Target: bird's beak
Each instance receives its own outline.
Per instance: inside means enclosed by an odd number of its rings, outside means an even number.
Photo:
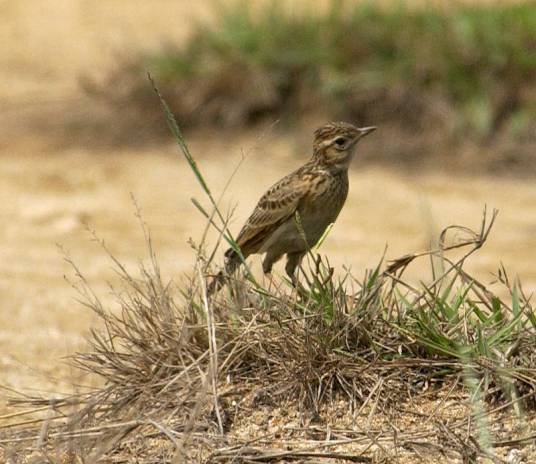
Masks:
[[[377,129],[377,127],[375,126],[372,126],[368,127],[358,128],[359,134],[359,138],[361,138],[369,134]]]

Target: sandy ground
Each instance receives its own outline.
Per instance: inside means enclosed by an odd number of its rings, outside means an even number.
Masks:
[[[196,18],[209,18],[214,11],[211,2],[159,0],[157,4],[133,0],[110,0],[97,4],[83,0],[5,0],[0,3],[1,16],[10,20],[0,22],[0,101],[4,110],[1,115],[0,165],[1,235],[0,287],[5,305],[0,315],[0,369],[3,383],[16,388],[34,384],[33,369],[62,378],[65,369],[58,367],[58,358],[80,347],[93,319],[74,300],[75,294],[63,277],[70,272],[57,245],[63,245],[106,298],[106,281],[114,276],[107,258],[83,228],[87,222],[121,259],[134,266],[146,254],[130,195],[137,197],[151,231],[164,269],[175,280],[190,269],[194,256],[186,240],[199,236],[205,225],[202,216],[192,207],[190,196],[205,200],[190,171],[174,145],[128,151],[79,149],[47,144],[24,129],[27,107],[49,108],[56,102],[79,97],[78,76],[107,69],[118,53],[134,53],[154,47],[166,40],[183,40]],[[360,166],[358,161],[351,174],[351,192],[347,204],[323,249],[337,267],[349,266],[358,274],[377,263],[387,243],[390,257],[426,248],[431,238],[450,222],[478,227],[483,206],[500,208],[500,216],[488,246],[474,258],[472,266],[488,281],[500,262],[520,275],[527,288],[536,288],[536,271],[532,264],[536,239],[535,185],[530,181],[444,175],[407,174]],[[215,193],[219,194],[245,152],[246,158],[222,201],[223,208],[237,207],[232,228],[237,231],[263,189],[308,158],[308,133],[283,138],[257,131],[243,134],[188,134],[192,149]],[[18,126],[17,137],[12,139],[7,128]],[[58,381],[41,379],[39,385],[56,385]]]

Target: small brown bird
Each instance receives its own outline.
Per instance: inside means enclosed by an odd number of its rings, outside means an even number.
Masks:
[[[244,259],[253,254],[266,254],[262,265],[264,273],[270,273],[273,265],[285,254],[287,258],[285,270],[294,284],[296,279],[295,272],[305,253],[319,241],[328,226],[336,220],[346,200],[349,188],[348,169],[356,150],[356,146],[359,140],[376,129],[376,127],[359,128],[345,122],[332,122],[324,125],[314,132],[313,155],[309,162],[285,177],[271,187],[261,198],[236,239]],[[225,273],[231,275],[241,263],[240,255],[230,247],[225,253]],[[209,294],[220,287],[225,274],[221,271],[209,286]]]

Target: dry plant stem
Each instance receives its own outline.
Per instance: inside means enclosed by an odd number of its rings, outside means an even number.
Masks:
[[[432,420],[445,404],[450,397],[453,393],[455,388],[459,385],[460,376],[457,376],[456,380],[453,382],[447,393],[441,400],[433,410],[426,418],[424,422],[424,424],[430,423]]]
[[[229,454],[224,453],[212,455],[212,459],[217,461],[224,460],[231,458],[238,458],[244,462],[261,462],[280,461],[281,459],[302,461],[305,458],[338,459],[345,461],[367,463],[372,462],[371,458],[355,454],[351,454],[332,452],[323,452],[303,451],[299,450],[291,451],[266,450],[254,448],[244,448],[239,454],[235,453]]]
[[[14,427],[19,427],[27,425],[41,423],[45,421],[48,421],[60,419],[64,419],[65,415],[61,414],[63,415],[58,415],[46,418],[47,419],[38,418],[40,419],[31,419],[23,421],[7,424],[0,425],[0,429],[6,429]]]
[[[263,140],[278,122],[278,120],[276,120],[267,127],[256,139],[255,145],[249,148],[244,152],[242,149],[242,155],[225,184],[216,202],[216,205],[212,207],[212,210],[203,232],[200,244],[200,248],[203,248],[209,230],[211,225],[217,229],[219,233],[216,243],[210,255],[205,264],[204,273],[205,274],[208,267],[212,262],[216,254],[222,239],[229,231],[228,227],[228,223],[234,212],[234,208],[229,212],[222,227],[220,228],[215,225],[213,218],[222,201],[224,196],[243,163],[255,148],[255,146]]]
[[[202,406],[204,402],[204,397],[208,389],[208,375],[205,374],[202,378],[203,382],[194,407],[184,427],[184,432],[179,446],[176,450],[172,462],[174,464],[179,464],[183,462],[183,458],[189,442],[192,438],[195,425],[198,420],[202,410]]]
[[[481,248],[486,241],[492,228],[498,213],[498,210],[493,210],[490,222],[487,222],[487,213],[486,208],[484,208],[480,231],[477,235],[469,228],[462,226],[449,226],[442,231],[440,237],[440,245],[444,244],[446,240],[446,235],[449,230],[462,230],[469,233],[473,238],[454,245],[439,248],[439,249],[407,255],[392,261],[390,266],[384,271],[383,275],[392,275],[398,271],[400,272],[396,277],[399,282],[404,271],[411,262],[420,257],[434,255],[438,255],[443,257],[445,252],[473,245],[473,247],[455,262],[449,262],[450,266],[440,275],[434,279],[432,283],[424,286],[428,288],[434,288],[437,284],[441,282],[453,271],[459,269],[462,264],[476,251]],[[405,284],[407,288],[413,291],[416,295],[412,302],[415,305],[426,296],[427,291],[420,291],[409,285]]]
[[[260,287],[254,279],[240,250],[227,226],[228,217],[225,219],[219,208],[218,203],[238,169],[242,161],[238,164],[227,183],[217,203],[214,198],[190,151],[186,142],[169,107],[163,98],[150,73],[146,73],[152,87],[160,102],[163,110],[166,117],[166,121],[181,151],[210,202],[212,210],[209,215],[193,197],[192,202],[208,219],[207,225],[203,234],[202,243],[204,242],[208,228],[211,225],[218,230],[220,236],[204,267],[204,273],[205,273],[213,259],[222,236],[224,237],[235,251],[248,272],[251,281],[258,287]],[[217,216],[221,223],[219,227],[213,220],[214,216]],[[269,128],[273,127],[274,123],[269,126]]]
[[[320,450],[322,449],[363,442],[368,439],[371,439],[371,443],[379,443],[381,432],[377,433],[377,437],[371,437],[369,432],[362,431],[361,433],[366,436],[357,438],[346,438],[338,440],[332,440],[314,441],[311,445],[295,450],[289,452],[296,456],[296,453],[309,453]],[[260,452],[261,450],[250,446],[253,441],[248,441],[241,445],[233,447],[222,448],[215,451],[215,455],[226,456],[242,456],[242,452],[250,452],[253,450]],[[273,458],[278,457],[285,457],[280,455],[281,451],[274,451],[269,455]],[[283,442],[288,446],[303,444],[303,440],[299,442]],[[360,462],[370,462],[368,457],[360,456],[358,457],[367,461],[357,461]],[[391,441],[391,438],[386,437],[383,441]],[[315,427],[313,426],[309,426],[307,430]],[[385,448],[381,449],[387,454]]]
[[[226,220],[218,208],[218,204],[215,200],[208,186],[198,168],[195,160],[191,154],[184,138],[169,107],[160,92],[150,73],[146,73],[148,78],[154,91],[158,98],[161,104],[166,117],[166,121],[170,129],[182,152],[193,171],[199,183],[206,194],[211,204],[213,210],[209,217],[212,218],[215,214],[218,218],[223,226],[221,230],[228,234],[232,242],[232,237],[226,228]]]
[[[125,425],[116,433],[109,437],[105,437],[100,445],[95,447],[95,448],[86,461],[90,463],[97,462],[109,452],[111,451],[127,437],[128,435],[139,427],[139,424],[134,423]]]
[[[217,386],[218,384],[218,352],[213,314],[211,305],[209,304],[207,292],[204,279],[200,268],[198,268],[198,275],[200,283],[207,324],[207,328],[209,340],[210,352],[210,369],[212,393],[213,393],[214,408],[216,415],[220,432],[223,436],[224,430],[218,400]]]
[[[176,439],[172,431],[163,425],[149,418],[148,422],[158,429],[161,432],[168,438],[172,441],[176,448],[176,449],[180,449],[180,444]]]
[[[50,405],[46,405],[48,406],[37,407],[39,408],[33,408],[29,410],[22,411],[11,413],[4,415],[0,416],[0,420],[10,419],[11,418],[30,414],[34,414],[34,413],[50,409]]]

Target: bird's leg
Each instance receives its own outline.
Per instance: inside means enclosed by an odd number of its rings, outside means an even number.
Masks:
[[[272,268],[273,264],[281,258],[282,254],[277,255],[268,251],[264,259],[262,264],[263,272],[269,279],[269,283],[268,290],[270,291],[273,283]]]
[[[300,285],[298,280],[297,275],[296,269],[301,261],[305,253],[303,252],[296,252],[292,253],[287,253],[287,260],[285,270],[291,281],[295,289],[299,289]]]
[[[269,280],[268,285],[268,289],[267,289],[270,293],[272,285],[273,281],[272,268],[271,262],[267,264],[270,264],[269,266],[266,265],[267,263],[264,259],[263,264],[263,270],[264,276],[268,278]]]
[[[268,280],[268,282],[267,291],[270,293],[272,291],[272,287],[274,284],[274,278],[272,273],[270,272],[264,274],[265,278],[269,279]]]

